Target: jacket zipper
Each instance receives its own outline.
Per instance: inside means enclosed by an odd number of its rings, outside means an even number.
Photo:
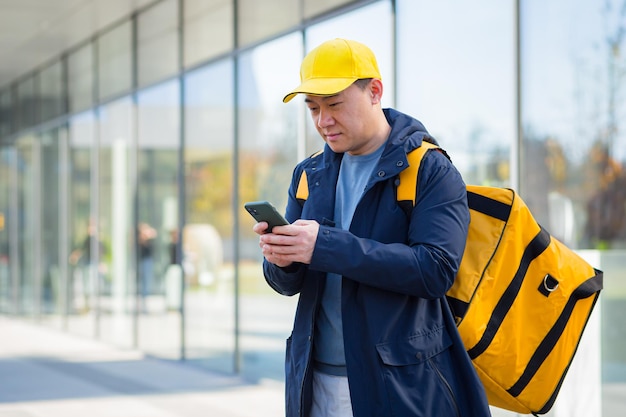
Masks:
[[[445,386],[449,394],[451,400],[456,411],[456,415],[460,417],[461,416],[459,408],[455,397],[452,389],[448,382],[444,376],[438,368],[433,362],[432,359],[428,359],[429,363],[436,373],[441,381]]]
[[[319,293],[320,289],[318,287],[315,303],[315,308],[312,317],[309,335],[308,338],[309,342],[308,353],[309,359],[308,357],[306,368],[305,368],[300,388],[300,393],[299,416],[303,417],[305,415],[304,404],[304,390],[306,378],[308,373],[311,372],[311,367],[313,351],[313,336],[315,329],[315,318],[317,314],[319,307],[317,303],[319,298]],[[310,378],[313,378],[312,374]]]
[[[310,371],[311,363],[311,356],[313,347],[312,346],[312,338],[309,334],[309,360],[307,360],[307,364],[305,369],[301,383],[300,390],[300,402],[299,406],[298,415],[302,417],[305,415],[304,410],[304,402],[305,398],[304,391],[305,382],[307,375]]]

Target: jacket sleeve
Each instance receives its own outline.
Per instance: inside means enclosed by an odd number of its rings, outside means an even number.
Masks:
[[[467,204],[466,186],[456,168],[440,153],[431,151],[423,159],[419,175],[416,204],[410,215],[407,242],[399,243],[382,243],[372,239],[361,238],[348,231],[324,226],[320,228],[310,267],[313,270],[338,273],[349,279],[394,292],[431,299],[442,297],[452,285],[464,251],[469,222],[469,210]],[[381,214],[377,212],[375,221],[381,221]],[[397,227],[393,223],[385,227]]]
[[[294,295],[300,292],[307,269],[306,265],[298,263],[283,268],[269,262],[264,257],[263,264],[263,270],[266,281],[270,287],[280,294],[289,296]],[[285,219],[292,223],[301,217],[302,208],[295,196],[300,176],[303,170],[302,164],[299,164],[294,170],[290,187],[288,193],[288,199]]]

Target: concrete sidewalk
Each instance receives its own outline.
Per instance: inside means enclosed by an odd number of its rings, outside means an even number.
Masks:
[[[252,384],[239,377],[210,373],[181,362],[173,362],[146,357],[139,351],[118,349],[97,341],[83,338],[15,319],[0,317],[0,417],[220,417],[278,417],[284,415],[283,385],[275,382]]]

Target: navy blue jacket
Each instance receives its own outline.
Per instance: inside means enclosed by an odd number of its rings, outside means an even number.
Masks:
[[[393,109],[384,109],[392,129],[380,160],[369,179],[363,196],[356,208],[349,231],[333,227],[335,191],[342,154],[335,153],[326,146],[323,153],[304,160],[295,169],[289,192],[286,217],[290,222],[300,219],[314,219],[321,224],[310,265],[296,264],[283,268],[264,261],[264,274],[269,285],[282,295],[300,294],[292,333],[287,341],[286,358],[286,417],[306,416],[311,404],[312,355],[315,317],[319,308],[327,271],[342,275],[342,312],[346,361],[354,417],[455,417],[482,417],[490,415],[484,391],[463,346],[444,297],[453,282],[464,250],[469,220],[465,185],[459,173],[441,152],[427,152],[420,167],[416,204],[410,215],[398,205],[395,195],[399,172],[408,167],[407,152],[419,146],[428,133],[420,122]],[[294,196],[302,170],[306,170],[310,193],[303,206]]]

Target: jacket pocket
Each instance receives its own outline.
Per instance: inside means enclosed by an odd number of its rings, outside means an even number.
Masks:
[[[441,327],[424,334],[410,337],[405,340],[382,343],[378,344],[376,348],[380,357],[384,364],[392,366],[402,366],[419,364],[438,354],[451,346],[452,342],[450,337],[444,327]]]
[[[455,384],[450,381],[453,377],[452,360],[450,349],[452,340],[444,327],[420,335],[412,336],[404,340],[381,343],[375,347],[382,362],[381,370],[389,401],[389,406],[394,416],[460,416],[454,388]]]

